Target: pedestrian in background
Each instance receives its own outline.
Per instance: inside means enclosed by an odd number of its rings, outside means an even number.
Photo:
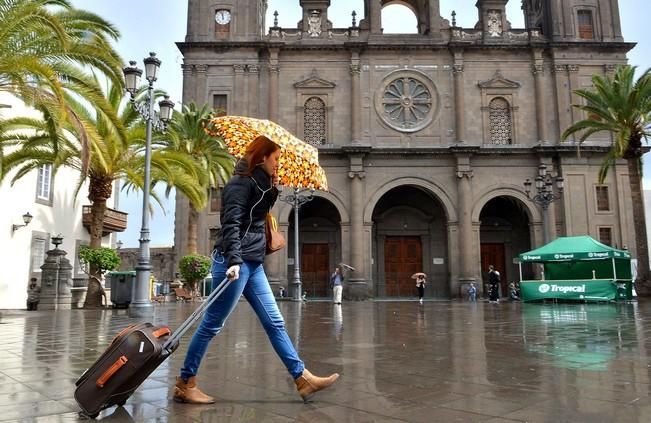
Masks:
[[[41,288],[37,283],[37,278],[32,277],[30,280],[30,284],[28,285],[27,292],[28,295],[26,304],[28,311],[36,311],[40,300],[40,296]]]
[[[477,290],[474,284],[474,283],[471,282],[468,288],[468,298],[470,302],[476,302],[476,298]]]
[[[489,302],[495,303],[499,302],[499,295],[500,273],[496,270],[495,270],[493,265],[489,265],[488,279],[489,285]]]
[[[419,303],[422,304],[423,302],[424,293],[426,281],[426,278],[424,274],[419,274],[417,277],[416,281],[416,285],[418,292],[419,299]]]
[[[334,271],[331,276],[330,281],[330,286],[333,291],[333,300],[334,304],[341,304],[342,300],[343,283],[344,277],[340,266],[336,266]]]

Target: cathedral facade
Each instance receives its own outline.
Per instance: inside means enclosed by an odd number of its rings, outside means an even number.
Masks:
[[[617,0],[523,0],[526,28],[512,28],[506,14],[507,0],[477,0],[478,21],[474,28],[463,28],[441,17],[438,0],[400,0],[413,11],[418,23],[416,34],[383,34],[381,8],[396,1],[367,0],[349,27],[335,28],[328,18],[329,0],[295,0],[303,18],[293,28],[266,25],[266,0],[189,0],[187,36],[178,46],[184,56],[183,102],[208,103],[224,113],[272,119],[316,147],[330,184],[330,192],[298,192],[305,202],[298,210],[298,249],[295,245],[295,206],[290,201],[293,190],[285,188],[274,210],[289,245],[282,251],[268,256],[265,266],[275,292],[281,285],[291,292],[298,257],[304,290],[309,297],[329,296],[329,273],[341,261],[356,268],[346,274],[345,297],[354,299],[415,296],[414,272],[427,273],[426,296],[440,298],[461,297],[470,281],[481,287],[490,263],[501,272],[503,288],[519,278],[517,256],[559,236],[588,235],[614,246],[635,248],[628,174],[623,161],[611,169],[604,184],[598,184],[598,172],[612,139],[607,133],[593,136],[578,149],[575,139],[560,140],[565,127],[586,116],[571,106],[580,101],[572,90],[591,87],[591,75],[612,73],[616,65],[626,63],[626,53],[634,46],[622,39]],[[202,254],[209,254],[219,228],[219,188],[212,190],[209,207],[200,217],[198,247]],[[177,195],[175,240],[177,259],[185,254],[188,201]]]

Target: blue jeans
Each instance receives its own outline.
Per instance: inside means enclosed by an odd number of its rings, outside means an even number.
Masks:
[[[242,294],[246,298],[261,322],[270,340],[274,349],[294,379],[302,375],[304,368],[304,363],[299,357],[286,331],[283,317],[280,312],[261,263],[246,261],[240,265],[239,279],[232,281],[223,293],[208,309],[189,345],[187,354],[180,375],[186,381],[191,377],[196,375],[202,359],[212,338],[220,332],[226,320],[235,308]],[[214,286],[223,280],[228,267],[223,256],[215,252],[213,255],[212,274]]]

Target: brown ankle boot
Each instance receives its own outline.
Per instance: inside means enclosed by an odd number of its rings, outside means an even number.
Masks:
[[[178,402],[196,404],[211,404],[215,402],[214,398],[205,394],[197,387],[196,380],[196,376],[190,377],[186,383],[181,377],[177,377],[174,393],[174,400]]]
[[[301,376],[295,379],[296,386],[299,393],[306,403],[313,394],[332,385],[338,378],[339,374],[335,373],[327,377],[319,377],[312,374],[305,368]]]

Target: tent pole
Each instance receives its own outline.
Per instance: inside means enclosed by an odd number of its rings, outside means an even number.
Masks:
[[[522,274],[522,263],[523,262],[519,261],[519,271],[520,281],[521,283],[523,279]]]
[[[615,259],[613,256],[612,260],[613,270],[613,278],[616,282],[617,278],[616,273],[616,268]]]

